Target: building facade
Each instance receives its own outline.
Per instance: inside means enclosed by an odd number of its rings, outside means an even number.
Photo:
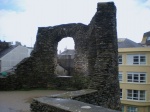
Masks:
[[[60,75],[64,75],[62,74],[72,76],[73,75],[74,61],[75,50],[69,49],[65,49],[65,51],[61,52],[63,53],[58,54],[57,58],[57,62],[58,64],[56,65],[60,65],[56,67],[56,71],[60,71],[56,74]]]
[[[125,44],[126,39],[120,39],[119,41],[118,39],[118,44],[119,50],[118,48],[119,56],[118,55],[119,71],[118,76],[120,83],[120,95],[122,107],[122,112],[150,112],[150,47],[145,45],[144,47],[142,42],[142,44],[138,44],[132,41],[134,43],[128,42],[127,43],[129,44]]]
[[[121,102],[123,106],[123,112],[150,112],[150,48],[146,47],[148,48],[143,47],[145,48],[119,48],[119,75],[118,75],[120,83],[120,92]]]
[[[21,61],[25,58],[30,56],[31,50],[32,52],[32,48],[30,48],[20,45],[12,45],[8,47],[0,52],[0,72],[6,71],[10,69],[11,69]]]

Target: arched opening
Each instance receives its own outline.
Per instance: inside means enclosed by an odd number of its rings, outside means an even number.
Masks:
[[[63,38],[59,43],[58,41],[57,52],[57,60],[56,73],[55,71],[56,75],[61,76],[72,76],[73,74],[74,65],[74,61],[75,49],[74,50],[75,43],[73,39],[74,38],[69,37],[65,37],[67,38]]]
[[[74,49],[74,45],[75,45],[74,41],[72,37],[65,37],[67,38],[63,38],[60,42],[59,40],[57,48],[58,54],[59,54],[63,52],[67,49]]]

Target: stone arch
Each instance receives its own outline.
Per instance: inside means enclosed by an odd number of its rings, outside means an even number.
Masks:
[[[74,39],[71,37],[66,37],[62,39],[58,42],[57,51],[57,53],[60,54],[66,50],[69,49],[69,50],[73,50],[75,46]]]
[[[46,27],[46,28],[41,27],[38,29],[37,40],[35,45],[34,50],[32,53],[33,56],[39,58],[39,52],[41,56],[45,56],[46,58],[41,57],[43,60],[40,61],[45,62],[47,61],[51,63],[52,64],[47,63],[43,64],[48,67],[49,67],[48,74],[52,75],[54,74],[54,70],[56,63],[57,48],[58,42],[62,39],[66,37],[72,37],[74,41],[75,45],[75,49],[76,53],[75,58],[75,73],[82,74],[88,75],[87,74],[87,68],[83,67],[85,64],[85,60],[87,60],[87,46],[85,36],[88,28],[87,25],[81,24],[82,23],[76,24],[72,23],[74,24],[65,24],[52,27]],[[53,69],[53,70],[51,69],[52,67]]]

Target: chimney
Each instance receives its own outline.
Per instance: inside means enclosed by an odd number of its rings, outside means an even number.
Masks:
[[[143,45],[149,46],[150,44],[150,31],[148,32],[147,32],[143,34],[143,38],[141,42],[142,46]]]

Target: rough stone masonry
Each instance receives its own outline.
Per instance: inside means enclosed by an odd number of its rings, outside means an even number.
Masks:
[[[117,42],[116,19],[116,8],[113,2],[109,2],[105,3],[98,3],[97,7],[97,11],[88,26],[81,23],[64,24],[55,26],[45,27],[39,27],[33,52],[32,51],[31,56],[18,65],[16,72],[20,81],[20,85],[23,87],[46,87],[50,80],[49,79],[53,80],[55,76],[54,72],[57,62],[57,48],[58,42],[62,39],[66,37],[72,37],[75,43],[75,49],[74,74],[76,74],[90,77],[89,88],[92,89],[98,90],[98,93],[95,99],[97,103],[96,104],[113,109],[119,110],[120,106],[120,100],[119,93],[120,93],[118,77],[118,49]]]

